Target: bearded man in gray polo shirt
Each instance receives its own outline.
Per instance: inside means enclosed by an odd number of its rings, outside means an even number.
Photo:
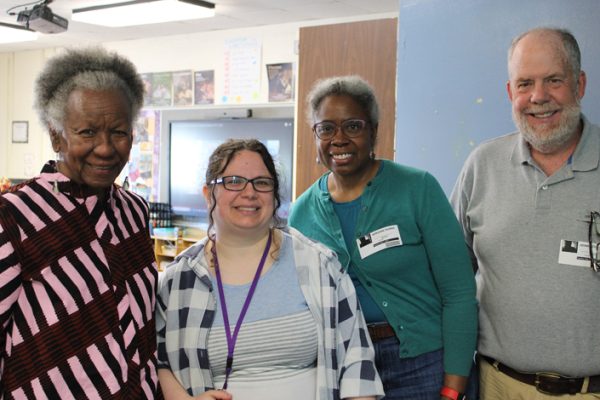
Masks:
[[[590,259],[590,239],[595,249],[600,237],[600,202],[600,128],[590,123],[581,112],[580,103],[586,89],[586,75],[580,68],[580,52],[575,38],[568,31],[550,28],[536,28],[515,38],[509,51],[507,88],[517,132],[483,143],[469,156],[453,191],[451,201],[463,228],[477,273],[478,293],[480,304],[480,335],[478,348],[481,361],[481,397],[486,400],[527,399],[556,399],[556,395],[575,394],[568,399],[600,399],[600,263],[596,254]]]

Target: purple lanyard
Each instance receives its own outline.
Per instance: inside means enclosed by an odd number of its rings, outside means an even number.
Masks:
[[[225,375],[225,379],[222,390],[227,390],[228,380],[229,376],[232,370],[234,350],[237,338],[237,336],[259,280],[272,242],[272,234],[270,230],[268,239],[261,259],[239,316],[234,329],[233,336],[231,333],[222,281],[220,273],[216,249],[216,240],[211,250],[213,257],[218,289],[227,341],[228,350]]]

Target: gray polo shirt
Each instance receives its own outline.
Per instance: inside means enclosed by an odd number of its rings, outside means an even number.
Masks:
[[[473,259],[479,269],[477,280],[480,309],[480,324],[479,351],[504,363],[515,369],[534,372],[552,371],[577,377],[600,374],[600,273],[596,273],[588,266],[578,266],[558,263],[562,240],[587,242],[590,211],[600,211],[600,129],[583,117],[584,127],[581,139],[571,159],[559,170],[549,177],[534,163],[526,143],[517,132],[485,142],[471,153],[464,166],[451,196],[451,202],[462,226]],[[600,236],[594,235],[594,242],[600,241]]]

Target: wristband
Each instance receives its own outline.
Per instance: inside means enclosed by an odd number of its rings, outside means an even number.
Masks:
[[[466,396],[465,395],[460,393],[456,390],[448,387],[447,386],[443,386],[441,390],[440,395],[448,398],[454,400],[465,400]]]

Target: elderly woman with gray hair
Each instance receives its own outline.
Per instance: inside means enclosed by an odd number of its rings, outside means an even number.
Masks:
[[[376,158],[374,151],[378,130],[379,111],[373,88],[359,76],[343,76],[317,82],[308,96],[309,119],[314,135],[319,161],[329,170],[298,198],[291,211],[289,224],[309,237],[322,243],[334,250],[355,284],[359,300],[375,349],[376,365],[382,379],[387,400],[405,399],[419,400],[460,398],[465,388],[475,348],[477,328],[477,313],[474,279],[469,258],[459,225],[442,190],[436,180],[426,172]]]
[[[132,125],[143,103],[143,84],[133,64],[122,57],[99,48],[87,48],[63,52],[48,61],[35,83],[35,107],[49,136],[58,160],[47,162],[39,175],[0,194],[0,398],[22,399],[152,399],[161,397],[157,379],[154,310],[157,271],[149,236],[147,206],[142,198],[116,185],[114,181],[127,162],[132,144]]]

